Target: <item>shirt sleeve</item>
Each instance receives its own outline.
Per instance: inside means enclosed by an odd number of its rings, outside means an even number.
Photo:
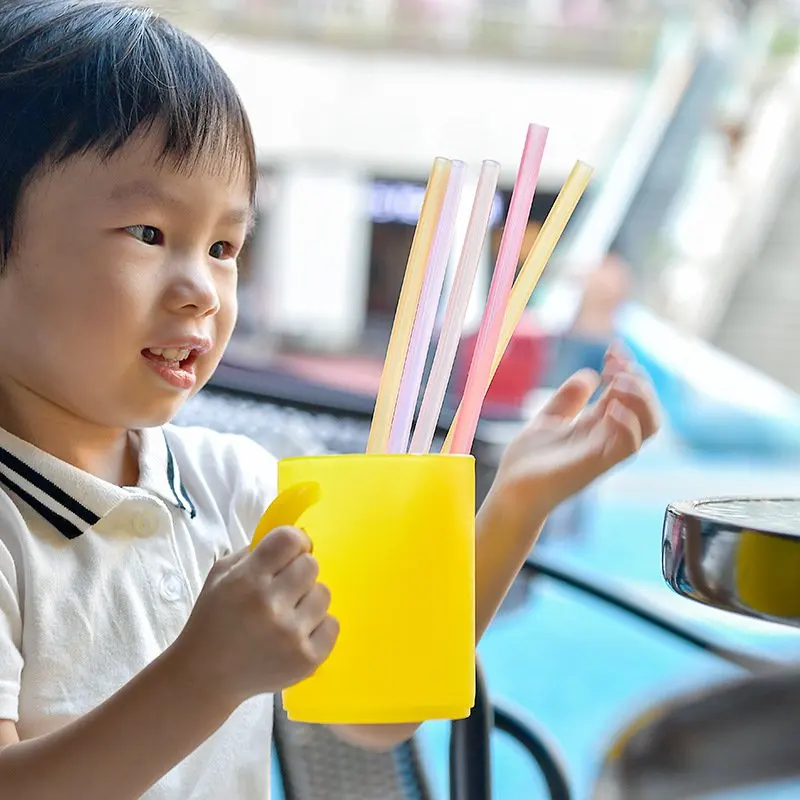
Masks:
[[[17,574],[17,567],[6,545],[0,540],[0,719],[18,721],[19,699],[23,661],[21,650],[22,626],[22,617],[20,609]]]

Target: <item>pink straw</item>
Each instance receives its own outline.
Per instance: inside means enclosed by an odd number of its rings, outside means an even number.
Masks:
[[[484,161],[481,168],[460,256],[447,305],[436,351],[411,442],[410,453],[424,454],[430,451],[456,354],[490,220],[501,165],[494,161]]]
[[[512,195],[487,303],[460,407],[443,452],[466,454],[470,452],[486,394],[489,388],[492,364],[517,267],[546,143],[548,128],[531,123],[528,128],[519,170]]]
[[[429,257],[400,386],[387,448],[387,453],[402,453],[406,452],[428,352],[454,234],[455,225],[464,178],[464,163],[453,160],[443,205]]]

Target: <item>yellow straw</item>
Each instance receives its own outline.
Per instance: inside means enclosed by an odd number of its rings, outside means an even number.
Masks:
[[[538,282],[554,250],[593,174],[593,168],[584,162],[577,161],[573,167],[543,224],[528,254],[512,289],[504,317],[501,333],[495,353],[490,378],[491,382],[510,342],[516,328],[523,316]],[[455,424],[459,412],[457,412],[442,450],[445,454],[450,451]]]
[[[446,191],[452,162],[443,158],[436,158],[431,169],[419,218],[412,243],[379,387],[366,453],[386,452],[399,389],[427,264]]]

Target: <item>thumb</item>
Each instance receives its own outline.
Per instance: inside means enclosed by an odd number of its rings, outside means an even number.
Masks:
[[[601,383],[601,379],[598,373],[590,369],[582,369],[575,373],[562,384],[544,406],[541,413],[546,415],[559,417],[567,421],[574,419],[586,406],[594,393]]]
[[[219,557],[215,557],[214,562],[205,583],[213,584],[234,569],[248,557],[249,553],[249,548],[245,547],[239,550],[227,553]]]

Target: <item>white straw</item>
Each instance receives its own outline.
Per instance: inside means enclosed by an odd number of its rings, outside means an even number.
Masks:
[[[486,160],[482,165],[462,249],[430,375],[423,398],[419,416],[408,452],[420,454],[429,452],[431,446],[455,359],[480,258],[488,229],[500,168],[497,162]]]

